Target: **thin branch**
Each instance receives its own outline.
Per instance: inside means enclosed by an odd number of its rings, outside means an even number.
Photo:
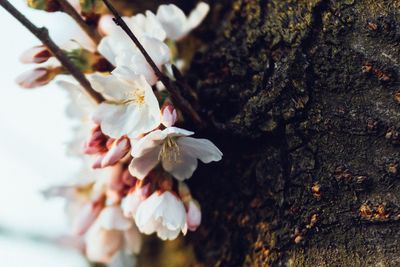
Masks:
[[[42,27],[38,28],[21,13],[11,4],[6,0],[0,0],[0,5],[6,10],[24,26],[42,42],[52,53],[61,63],[66,70],[77,80],[84,89],[88,95],[89,95],[98,103],[102,102],[104,99],[101,94],[100,94],[93,89],[90,83],[82,72],[78,69],[76,67],[65,54],[51,39],[46,28]]]
[[[92,39],[95,44],[97,44],[100,42],[101,38],[96,28],[89,25],[86,22],[82,17],[75,9],[67,0],[56,0],[60,5],[63,11],[73,18],[76,22],[87,35]]]
[[[160,70],[135,35],[128,26],[117,11],[108,0],[102,0],[114,16],[115,18],[113,19],[116,24],[121,27],[134,43],[138,48],[143,55],[150,66],[161,81],[165,86],[167,91],[169,92],[173,101],[177,108],[178,108],[185,113],[187,113],[198,126],[201,127],[203,126],[203,122],[199,115],[193,108],[189,102],[183,97],[177,88],[176,84],[172,81],[164,74]]]

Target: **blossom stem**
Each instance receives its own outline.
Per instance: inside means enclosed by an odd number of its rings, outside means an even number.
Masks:
[[[202,120],[198,113],[194,110],[190,103],[183,97],[177,88],[176,84],[164,74],[161,71],[157,66],[138,39],[125,22],[119,13],[108,0],[102,0],[114,16],[114,22],[124,30],[124,31],[130,38],[138,48],[159,79],[165,86],[167,90],[170,94],[173,101],[176,107],[180,109],[184,112],[188,114],[197,125],[199,127],[203,127],[204,125]]]
[[[101,39],[101,37],[96,28],[89,25],[75,9],[67,0],[57,0],[57,1],[60,5],[63,11],[64,12],[74,19],[75,21],[81,28],[92,40],[95,44],[99,43]]]
[[[84,89],[86,93],[94,99],[98,103],[102,102],[104,99],[101,94],[100,94],[93,89],[90,83],[85,76],[71,61],[66,55],[54,42],[50,37],[47,28],[43,27],[38,28],[29,20],[21,13],[10,3],[6,0],[0,0],[0,5],[24,26],[44,44],[56,58],[60,61],[63,66],[79,83]]]

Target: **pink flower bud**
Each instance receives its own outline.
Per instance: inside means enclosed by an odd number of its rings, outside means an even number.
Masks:
[[[166,127],[170,127],[174,125],[177,119],[177,113],[173,106],[171,104],[167,104],[167,105],[163,107],[162,112],[162,124]]]
[[[25,64],[26,64],[37,63],[35,64],[46,62],[52,55],[50,51],[48,50],[46,46],[42,45],[38,46],[35,46],[29,49],[22,53],[20,57],[20,61]]]
[[[102,133],[102,132],[99,125],[92,129],[92,133],[89,139],[85,144],[84,151],[85,154],[95,154],[101,152],[106,152],[107,150],[106,146],[108,139],[108,137]]]
[[[75,219],[72,226],[73,232],[76,235],[84,235],[87,231],[92,225],[104,207],[104,201],[105,200],[92,203],[88,203],[83,206],[80,211],[78,215]]]
[[[34,88],[46,85],[47,84],[52,80],[53,80],[55,76],[61,72],[61,68],[45,68],[41,67],[43,68],[37,68],[23,73],[17,77],[16,82],[22,87],[28,89]]]
[[[97,156],[95,160],[92,164],[92,168],[95,169],[97,169],[102,168],[101,163],[104,157],[104,154],[100,154],[102,155]]]
[[[190,231],[194,231],[198,228],[201,223],[201,211],[199,205],[199,204],[192,200],[189,203],[187,206],[187,217],[186,217],[188,228]]]
[[[104,156],[102,161],[101,162],[101,167],[103,168],[114,165],[115,164],[120,160],[126,156],[130,149],[130,145],[129,140],[125,137],[123,137],[119,139],[114,141],[109,150]]]

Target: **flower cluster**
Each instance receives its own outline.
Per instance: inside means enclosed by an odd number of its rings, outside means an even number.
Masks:
[[[78,121],[75,131],[75,138],[69,145],[69,153],[82,158],[83,170],[78,181],[75,185],[49,190],[47,194],[62,194],[68,198],[75,233],[84,237],[87,257],[92,261],[108,263],[121,253],[130,254],[138,253],[141,246],[141,233],[148,235],[155,233],[161,240],[172,240],[188,231],[195,231],[201,223],[200,205],[192,196],[189,188],[184,180],[191,178],[198,165],[198,161],[205,163],[222,160],[222,153],[210,140],[193,138],[194,132],[177,127],[184,115],[174,107],[171,100],[161,89],[159,78],[142,53],[119,27],[113,24],[108,15],[100,18],[99,27],[104,35],[97,48],[99,54],[111,63],[113,71],[107,72],[91,71],[87,76],[92,86],[105,100],[97,105],[81,93],[80,86],[67,82],[58,82],[70,95],[71,103],[68,109],[68,114]],[[170,45],[182,39],[204,19],[208,12],[209,6],[200,2],[188,17],[175,5],[160,5],[155,15],[150,11],[123,19],[137,37],[159,69],[167,71],[175,56],[171,51]],[[40,50],[35,60],[40,61],[51,55]]]

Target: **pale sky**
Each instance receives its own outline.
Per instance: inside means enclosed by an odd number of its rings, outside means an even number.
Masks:
[[[41,196],[40,191],[51,185],[57,185],[72,178],[78,167],[78,162],[65,155],[65,143],[71,136],[71,121],[65,116],[66,94],[54,84],[41,88],[29,90],[19,88],[14,81],[19,74],[36,66],[32,65],[23,65],[18,60],[20,54],[31,46],[38,45],[39,41],[24,28],[13,18],[0,7],[0,31],[1,35],[0,48],[0,181],[0,227],[10,228],[17,232],[25,232],[53,237],[68,233],[68,222],[63,210],[64,204],[62,200],[46,200]],[[26,240],[22,238],[12,239],[0,236],[0,257],[8,266],[19,267],[31,266],[74,267],[86,266],[82,258],[75,252],[65,251],[55,247]],[[38,25],[46,25],[58,43],[62,44],[77,34],[77,26],[62,14],[50,14],[28,9],[23,0],[11,0],[12,3]]]

